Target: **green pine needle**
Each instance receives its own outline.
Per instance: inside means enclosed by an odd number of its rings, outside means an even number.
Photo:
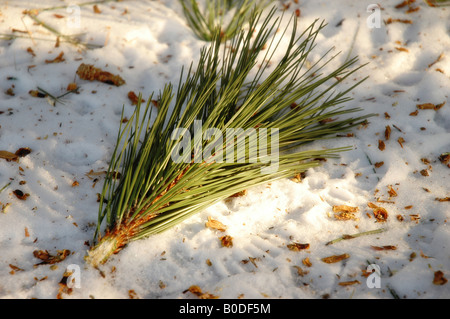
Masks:
[[[298,36],[296,18],[292,17],[289,25],[294,24],[288,46],[278,65],[271,67],[270,58],[279,47],[281,40],[277,40],[281,19],[273,21],[276,10],[272,9],[266,18],[261,19],[261,13],[253,12],[246,32],[242,31],[223,46],[220,34],[217,30],[210,46],[203,48],[196,69],[192,64],[186,72],[182,70],[177,89],[171,84],[167,84],[157,97],[151,96],[146,105],[138,104],[132,118],[121,126],[101,195],[97,227],[94,237],[96,245],[91,248],[86,259],[96,267],[128,243],[166,230],[213,204],[245,189],[279,179],[293,176],[319,164],[318,158],[337,157],[338,153],[351,148],[304,150],[301,145],[322,139],[330,138],[347,131],[366,120],[367,115],[352,118],[345,116],[361,109],[345,109],[342,105],[352,99],[347,95],[365,79],[342,91],[336,91],[337,86],[361,67],[352,68],[358,59],[350,59],[329,73],[322,74],[323,68],[336,57],[324,57],[309,69],[305,67],[308,56],[314,47],[316,37],[326,24],[317,20]],[[266,137],[266,143],[252,143],[252,136],[258,138]],[[236,130],[230,140],[225,138],[226,130]],[[159,101],[157,111],[150,103],[155,98]],[[207,135],[215,127],[215,134]],[[224,139],[217,139],[220,131]],[[239,149],[248,151],[239,154]]]
[[[181,0],[179,1],[183,8],[183,12],[190,27],[199,39],[207,41],[213,41],[217,28],[220,27],[220,36],[223,41],[230,39],[240,32],[242,25],[250,19],[252,10],[260,12],[273,0],[206,0],[204,10],[202,11],[196,0]],[[229,19],[228,14],[233,10],[233,16]],[[229,21],[225,23],[227,17]]]

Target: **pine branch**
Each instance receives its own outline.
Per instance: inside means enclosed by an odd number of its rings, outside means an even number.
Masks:
[[[94,236],[95,244],[88,253],[87,261],[96,267],[107,260],[111,254],[118,252],[129,242],[162,232],[213,204],[249,187],[292,176],[320,164],[317,158],[337,157],[338,153],[351,148],[305,150],[300,147],[309,142],[332,137],[356,126],[366,119],[367,115],[346,119],[346,115],[361,110],[357,109],[345,109],[342,105],[351,99],[347,96],[362,80],[340,92],[335,91],[336,87],[361,67],[352,68],[358,59],[350,59],[331,72],[324,74],[319,73],[334,57],[324,58],[311,69],[303,70],[308,55],[314,47],[314,41],[325,24],[316,21],[297,36],[297,21],[291,18],[289,25],[293,24],[290,40],[285,53],[277,66],[269,71],[270,61],[257,63],[263,47],[269,43],[264,59],[280,48],[281,40],[275,42],[275,31],[280,27],[281,19],[273,20],[276,9],[272,9],[262,21],[260,12],[253,12],[247,31],[240,32],[223,47],[220,32],[216,32],[210,46],[203,48],[196,69],[192,63],[187,72],[182,69],[176,93],[172,84],[168,83],[157,97],[158,107],[156,117],[152,121],[152,95],[145,106],[139,102],[131,119],[120,126],[116,144],[101,194],[97,228]],[[119,171],[121,179],[115,178]],[[333,122],[324,121],[333,117]],[[102,237],[102,227],[106,228]]]
[[[250,19],[252,10],[260,12],[272,2],[272,0],[206,0],[205,6],[203,12],[200,8],[196,0],[180,0],[187,23],[199,39],[207,41],[213,41],[217,28],[220,28],[220,37],[224,41],[233,37],[238,34],[242,25]],[[230,19],[227,15],[234,9],[234,14]],[[226,23],[225,21],[227,17],[229,21]]]

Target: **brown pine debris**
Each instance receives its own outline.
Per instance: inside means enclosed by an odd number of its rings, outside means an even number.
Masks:
[[[212,229],[216,229],[222,232],[224,232],[227,228],[227,226],[226,226],[219,221],[217,220],[212,219],[209,215],[208,217],[208,221],[205,224],[205,226]]]
[[[68,282],[68,280],[72,274],[71,272],[64,272],[63,276],[59,283],[58,282],[59,287],[58,292],[56,298],[59,299],[63,299],[63,294],[67,294],[70,295],[73,291],[73,289],[69,287]]]
[[[388,124],[385,129],[385,139],[386,141],[389,140],[391,133],[391,128]]]
[[[355,216],[355,213],[359,211],[359,208],[345,205],[339,205],[337,206],[333,206],[334,217],[339,220],[355,220],[359,219]]]
[[[392,245],[378,246],[372,246],[371,244],[371,248],[377,251],[390,250],[396,250],[397,248],[397,247]]]
[[[430,109],[431,109],[436,111],[442,108],[446,103],[446,101],[443,102],[439,104],[427,103],[418,104],[416,105],[417,109],[423,110]]]
[[[195,295],[201,299],[217,299],[220,297],[211,294],[209,293],[203,293],[201,288],[200,287],[196,285],[193,285],[183,292],[184,293],[189,292]]]
[[[388,18],[385,22],[386,24],[397,23],[395,22],[407,24],[412,24],[412,21],[408,19],[396,19]]]
[[[56,255],[51,255],[46,249],[45,251],[41,250],[35,250],[33,253],[34,256],[39,259],[43,261],[39,263],[34,266],[49,264],[53,264],[58,263],[62,261],[70,254],[70,250],[65,249],[63,250],[58,250]]]
[[[433,284],[438,285],[443,285],[447,283],[449,281],[444,277],[444,273],[441,271],[436,271],[434,274]]]
[[[30,194],[22,192],[21,190],[17,189],[13,191],[13,193],[18,199],[22,200],[26,200],[30,195]]]
[[[77,89],[78,87],[76,83],[72,82],[70,83],[69,83],[66,89],[68,91],[73,91]]]
[[[312,265],[312,264],[309,259],[309,257],[307,257],[302,260],[302,264],[308,267],[311,267]]]
[[[109,72],[101,70],[100,68],[96,68],[94,65],[86,64],[82,63],[77,69],[76,73],[81,79],[86,80],[92,81],[96,80],[104,83],[119,86],[125,84],[125,80],[124,80],[118,75],[114,75]]]
[[[321,260],[326,263],[335,263],[349,258],[350,256],[351,255],[345,253],[341,255],[334,255],[327,257],[322,258]]]
[[[65,61],[64,57],[63,59],[64,52],[62,51],[57,57],[52,60],[45,60],[45,63],[49,64],[52,63],[60,63]]]
[[[374,164],[375,168],[378,168],[384,165],[384,161],[380,161],[382,162],[377,162]]]
[[[93,12],[97,14],[99,14],[103,12],[97,7],[99,6],[95,5],[93,7]]]
[[[132,104],[133,105],[137,105],[139,101],[139,97],[132,91],[131,90],[128,94],[128,97]],[[141,100],[140,98],[141,103],[145,102],[145,100],[141,98]]]
[[[241,197],[246,195],[248,191],[247,190],[244,190],[240,191],[228,197],[230,198]]]
[[[297,273],[300,277],[304,277],[303,276],[308,274],[309,272],[310,271],[305,271],[299,266],[294,265],[293,267],[296,268],[297,272]]]
[[[439,157],[439,161],[443,164],[450,168],[450,153],[445,153],[447,154],[441,154]]]
[[[309,243],[301,244],[303,243],[297,243],[293,242],[295,243],[289,244],[288,243],[287,248],[292,251],[299,251],[311,248]]]
[[[439,62],[444,57],[444,53],[441,53],[437,59],[427,66],[429,67],[429,68],[433,66],[435,64]]]
[[[232,242],[233,238],[231,236],[227,235],[225,236],[223,236],[219,238],[223,247],[231,248],[233,245],[233,240]]]
[[[375,218],[376,218],[378,222],[384,222],[386,221],[388,217],[388,213],[385,209],[370,202],[369,201],[368,206],[373,210],[373,214]]]
[[[352,280],[354,281],[349,281],[341,282],[337,283],[341,286],[349,286],[357,284],[361,284],[361,282],[357,280]]]
[[[408,6],[416,1],[414,0],[404,0],[404,1],[396,5],[395,8],[398,9],[402,8],[406,6]]]
[[[394,197],[398,196],[397,192],[395,191],[391,185],[389,185],[388,188],[388,193],[390,197]]]

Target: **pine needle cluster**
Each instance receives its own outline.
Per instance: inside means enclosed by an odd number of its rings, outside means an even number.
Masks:
[[[261,11],[270,4],[273,0],[205,0],[203,11],[196,0],[180,0],[187,23],[199,39],[206,41],[212,41],[218,28],[219,28],[220,36],[222,40],[229,39],[235,36],[240,30],[243,24],[249,20],[253,11]]]
[[[323,72],[325,66],[335,61],[335,56],[325,55],[311,66],[307,59],[314,47],[317,36],[325,26],[325,22],[315,21],[299,35],[296,18],[292,17],[284,31],[279,31],[283,17],[274,18],[277,10],[273,9],[263,17],[261,11],[253,11],[246,28],[224,44],[219,29],[215,33],[210,45],[203,47],[198,64],[182,70],[178,85],[168,83],[157,96],[152,95],[145,106],[141,101],[129,121],[121,125],[101,195],[95,244],[88,253],[87,261],[97,267],[130,242],[165,231],[189,217],[224,199],[249,187],[292,176],[320,164],[317,159],[332,157],[349,148],[306,150],[301,147],[308,143],[347,132],[367,119],[367,115],[352,118],[346,115],[362,110],[355,108],[345,108],[345,103],[352,99],[347,95],[365,79],[341,91],[336,88],[362,66],[356,67],[357,58],[349,59],[330,72]],[[274,53],[279,52],[283,40],[290,39],[277,66],[270,61]],[[218,139],[216,133],[238,128],[237,133],[231,140]],[[249,132],[255,132],[259,138],[265,137],[266,143],[251,143]],[[236,150],[242,147],[248,151],[241,157]],[[251,151],[256,151],[256,160],[251,160]],[[153,107],[151,101],[157,99],[158,108]],[[267,169],[276,162],[276,169]],[[195,136],[191,140],[185,136]]]

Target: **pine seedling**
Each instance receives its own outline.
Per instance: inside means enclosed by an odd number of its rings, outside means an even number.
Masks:
[[[164,231],[212,205],[245,189],[279,179],[293,176],[310,168],[320,165],[319,159],[334,157],[349,148],[306,150],[302,145],[344,133],[366,120],[367,115],[352,118],[347,115],[361,110],[357,108],[345,109],[344,104],[352,99],[347,95],[365,79],[341,91],[337,91],[337,86],[361,67],[355,67],[358,58],[349,59],[332,71],[325,73],[324,68],[337,56],[323,57],[306,69],[308,56],[314,48],[316,38],[325,25],[317,20],[297,35],[297,22],[294,16],[282,34],[278,32],[282,18],[274,19],[275,8],[263,20],[258,12],[252,14],[247,30],[242,31],[223,46],[220,32],[216,32],[213,42],[202,49],[197,66],[190,65],[187,71],[182,70],[177,88],[169,82],[159,94],[150,96],[146,105],[139,102],[132,117],[121,125],[100,198],[98,221],[93,244],[86,257],[87,262],[96,267],[107,261],[111,255],[120,251],[126,244]],[[279,48],[292,23],[293,27],[284,54],[276,66],[271,64],[271,57]],[[152,98],[157,100],[158,109],[152,107]],[[230,131],[231,138],[222,138]]]

